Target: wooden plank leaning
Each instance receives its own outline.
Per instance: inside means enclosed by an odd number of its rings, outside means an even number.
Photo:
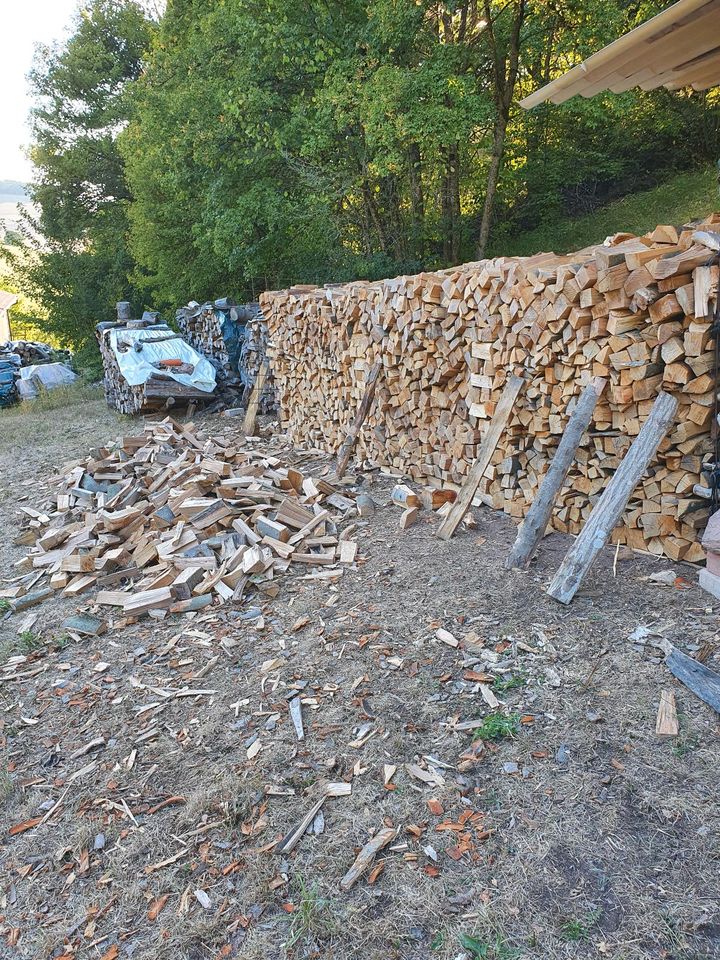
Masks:
[[[436,533],[441,539],[449,540],[469,509],[481,480],[488,466],[512,411],[516,398],[525,382],[523,378],[512,375],[507,380],[500,400],[481,443],[478,455],[464,483],[456,500],[447,516]]]
[[[252,390],[245,418],[243,424],[243,431],[246,436],[250,436],[254,435],[256,425],[257,413],[259,404],[265,385],[269,371],[269,360],[266,358],[262,363]]]
[[[525,519],[520,527],[513,547],[505,562],[506,569],[527,567],[545,533],[552,514],[554,504],[574,460],[579,445],[590,422],[598,400],[608,382],[604,379],[597,377],[583,391],[567,423],[560,442],[534,501]]]
[[[619,520],[636,485],[643,475],[674,420],[678,404],[677,399],[669,394],[660,392],[648,418],[594,507],[585,525],[565,557],[547,591],[550,596],[566,605],[570,602],[596,556],[605,545]]]
[[[336,472],[336,476],[339,480],[344,474],[356,443],[362,426],[370,410],[375,393],[378,378],[382,365],[382,358],[378,358],[370,371],[365,387],[365,391],[356,415],[348,434],[339,451]]]

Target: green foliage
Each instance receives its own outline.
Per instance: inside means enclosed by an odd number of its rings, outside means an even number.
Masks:
[[[530,255],[540,251],[571,252],[602,240],[619,229],[626,229],[640,235],[660,224],[682,224],[701,217],[718,207],[718,190],[716,169],[710,165],[698,170],[674,175],[665,183],[650,190],[634,193],[577,219],[549,219],[537,228],[507,240],[501,249],[504,255]]]
[[[290,933],[287,947],[291,948],[303,941],[311,939],[315,941],[326,939],[335,931],[336,927],[331,901],[321,897],[317,884],[308,885],[302,877],[298,877],[296,883],[298,894],[298,901],[292,914]]]
[[[571,918],[561,924],[561,932],[564,939],[573,942],[584,942],[590,939],[591,930],[597,922],[601,914],[601,910],[595,910],[588,912],[585,916],[578,918]]]
[[[28,191],[38,215],[26,214],[24,224],[25,245],[21,256],[11,255],[18,282],[48,311],[43,326],[64,345],[81,346],[93,338],[95,322],[113,318],[115,301],[133,296],[127,277],[132,263],[126,246],[128,194],[123,167],[116,145],[117,133],[127,119],[127,86],[140,75],[143,54],[148,45],[152,29],[140,5],[132,0],[87,0],[78,10],[71,35],[65,44],[39,48],[30,78],[34,104],[31,114],[32,144],[30,153],[35,167],[35,178]]]
[[[0,615],[6,613],[12,609],[10,601],[6,598],[0,598]]]
[[[377,278],[449,265],[476,257],[487,196],[495,199],[488,252],[495,254],[579,248],[619,229],[676,219],[640,207],[636,216],[619,206],[597,214],[609,201],[662,184],[679,171],[706,164],[720,153],[720,99],[717,92],[628,91],[522,111],[516,101],[666,6],[668,0],[629,4],[624,0],[441,0],[306,0],[170,0],[157,26],[149,23],[138,0],[85,0],[68,43],[41,53],[31,79],[34,95],[32,155],[39,171],[30,192],[39,212],[35,226],[42,242],[28,240],[17,274],[47,312],[46,328],[80,349],[91,343],[94,323],[112,318],[118,298],[165,308],[223,293],[241,300],[287,284]],[[516,24],[520,24],[517,77],[509,69]],[[703,192],[704,213],[715,203]],[[496,194],[492,172],[500,160]]]
[[[24,654],[29,654],[42,647],[42,638],[37,634],[30,630],[25,630],[20,632],[18,636],[19,648]]]
[[[472,960],[516,960],[521,955],[518,950],[509,946],[501,937],[497,936],[491,940],[481,939],[463,933],[458,939],[461,946],[470,953]]]
[[[519,733],[520,725],[520,717],[516,714],[505,714],[498,712],[492,712],[485,717],[481,726],[475,729],[473,736],[473,740],[498,741],[514,737]]]
[[[504,693],[525,686],[527,679],[525,674],[520,673],[513,676],[502,678],[496,678],[492,685],[494,692],[499,693]]]

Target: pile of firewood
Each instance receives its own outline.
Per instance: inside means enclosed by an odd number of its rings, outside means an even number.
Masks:
[[[228,349],[228,341],[232,342],[236,335],[229,336],[224,329],[226,324],[234,328],[237,321],[236,315],[237,309],[233,306],[223,306],[224,301],[208,302],[201,305],[196,302],[192,302],[176,311],[176,320],[179,330],[193,347],[214,363],[217,369],[227,374],[232,374],[230,353]]]
[[[61,350],[54,348],[48,344],[40,342],[19,340],[12,340],[0,345],[0,352],[10,352],[19,356],[23,367],[25,366],[55,362],[70,363],[72,354],[67,350]]]
[[[120,438],[114,447],[101,449],[85,460],[68,466],[68,472],[56,479],[54,503],[43,511],[22,507],[29,523],[15,542],[32,547],[18,567],[25,574],[17,585],[0,591],[15,610],[22,610],[59,591],[66,597],[79,597],[92,592],[95,607],[116,607],[126,618],[193,611],[214,602],[238,601],[251,586],[273,596],[278,591],[274,580],[291,566],[330,582],[343,576],[343,564],[352,563],[358,546],[350,537],[353,527],[338,531],[344,515],[355,512],[354,496],[285,464],[252,441],[232,442],[216,436],[202,440],[192,428],[169,419],[146,424],[142,435]]]
[[[152,412],[171,408],[179,403],[198,402],[206,402],[213,395],[180,383],[160,370],[143,383],[137,385],[129,384],[122,374],[110,341],[111,331],[118,328],[113,324],[99,324],[96,331],[104,369],[104,388],[107,404],[121,413],[132,416],[142,412]],[[176,336],[165,324],[156,324],[145,328],[152,331],[165,331],[169,338]]]
[[[211,361],[220,375],[219,381],[221,393],[226,394],[233,391],[242,394],[240,401],[246,404],[267,352],[268,331],[265,319],[257,303],[237,305],[226,297],[200,305],[195,300],[176,312],[176,321],[179,329],[191,345]],[[259,399],[259,409],[263,412],[269,412],[274,406],[274,389],[271,371],[266,379],[262,395]],[[233,398],[226,396],[228,404]]]
[[[365,381],[377,357],[383,362],[375,399],[360,437],[357,455],[369,462],[439,485],[462,484],[508,375],[519,374],[526,381],[479,490],[479,500],[519,519],[526,516],[581,390],[597,375],[609,380],[552,517],[555,529],[576,534],[644,421],[659,390],[675,393],[680,403],[678,419],[643,482],[636,489],[613,541],[676,559],[699,561],[704,557],[697,533],[708,517],[704,459],[709,455],[715,379],[711,316],[717,294],[719,236],[711,232],[720,219],[717,215],[684,229],[663,226],[641,238],[623,233],[574,255],[487,260],[436,273],[328,288],[300,287],[264,294],[260,301],[271,335],[271,356],[282,422],[295,440],[336,452],[363,397]]]

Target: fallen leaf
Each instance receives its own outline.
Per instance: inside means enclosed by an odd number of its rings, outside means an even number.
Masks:
[[[166,904],[169,897],[169,894],[163,894],[152,901],[148,910],[147,916],[150,921],[155,921]]]

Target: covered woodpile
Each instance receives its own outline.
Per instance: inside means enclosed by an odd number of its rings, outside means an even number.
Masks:
[[[261,304],[271,334],[270,352],[282,422],[294,440],[337,452],[361,401],[367,377],[377,358],[382,365],[376,395],[355,451],[359,459],[438,486],[463,483],[508,376],[519,374],[525,383],[478,489],[477,500],[521,519],[527,514],[581,391],[597,376],[609,380],[551,518],[555,530],[578,534],[595,501],[640,429],[661,389],[678,397],[677,419],[645,477],[635,490],[612,541],[677,560],[700,561],[704,556],[698,532],[709,517],[706,465],[713,455],[710,434],[715,392],[715,357],[711,330],[717,294],[720,214],[680,229],[665,225],[642,237],[619,233],[601,245],[567,256],[544,254],[528,258],[497,258],[438,272],[330,287],[299,286],[262,295]]]
[[[108,405],[127,415],[168,409],[191,402],[204,402],[213,397],[215,385],[215,372],[206,359],[199,354],[177,333],[164,324],[156,321],[156,315],[147,313],[142,320],[120,320],[116,323],[102,323],[97,325],[96,332],[104,369],[104,388]]]

